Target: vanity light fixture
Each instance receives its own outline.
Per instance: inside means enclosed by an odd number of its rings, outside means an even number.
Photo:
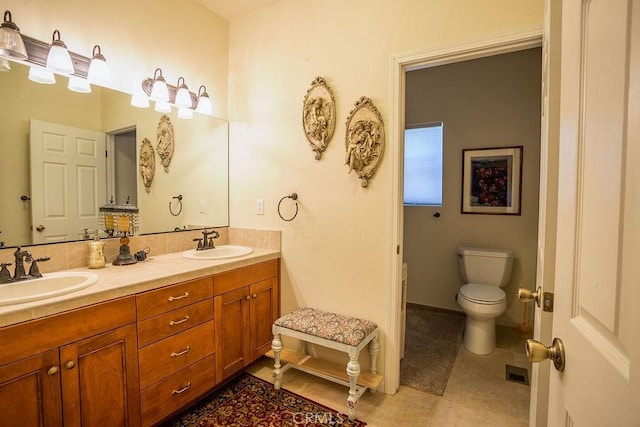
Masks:
[[[60,41],[60,33],[58,30],[54,30],[52,39],[52,43],[47,57],[46,68],[53,72],[65,75],[69,75],[74,73],[74,67],[67,47],[61,39]]]
[[[206,91],[206,87],[203,85],[199,88],[197,100],[198,99],[196,110],[196,112],[210,116],[214,115],[213,114],[212,107],[210,98]]]
[[[157,101],[156,100],[154,109],[156,112],[165,113],[170,113],[171,111],[171,105],[167,102],[161,101]]]
[[[154,101],[159,101],[168,102],[170,101],[168,88],[165,80],[159,67],[154,71],[153,84],[151,91],[150,99]]]
[[[181,107],[179,107],[178,112],[178,118],[183,119],[192,119],[193,117],[193,110],[189,108]]]
[[[91,88],[90,84],[88,80],[74,75],[70,75],[69,78],[68,89],[75,92],[82,93],[91,93]]]
[[[0,72],[9,72],[11,69],[8,59],[1,57],[0,58]]]
[[[42,84],[56,84],[55,74],[50,71],[46,69],[36,65],[31,65],[29,68],[29,77],[28,75],[29,80]]]
[[[192,102],[191,95],[186,85],[183,77],[179,77],[177,84],[177,91],[174,104],[178,107],[192,108]]]
[[[12,21],[12,17],[10,11],[6,10],[4,13],[4,20],[2,24],[0,24],[0,56],[8,59],[17,60],[27,60],[28,56],[26,48],[18,27]]]
[[[101,53],[101,49],[99,45],[95,45],[93,49],[91,62],[89,66],[88,72],[87,79],[89,83],[96,84],[102,86],[108,86],[111,82],[110,73],[106,61],[105,57]]]
[[[134,85],[131,101],[131,105],[138,108],[148,108],[150,105],[149,97],[141,85]]]

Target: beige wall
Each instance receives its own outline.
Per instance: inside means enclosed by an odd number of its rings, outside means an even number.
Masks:
[[[230,23],[230,168],[231,226],[282,230],[283,273],[282,278],[282,308],[285,313],[297,307],[307,305],[367,318],[381,325],[383,350],[390,320],[387,305],[389,253],[394,244],[389,240],[391,197],[389,145],[378,171],[367,188],[362,188],[356,175],[346,173],[344,143],[345,121],[356,100],[363,95],[371,98],[388,124],[390,99],[390,64],[392,55],[431,48],[519,29],[542,28],[543,1],[516,2],[504,0],[478,2],[457,0],[451,1],[328,0],[321,2],[285,0]],[[315,76],[323,76],[334,91],[337,109],[336,132],[321,160],[316,161],[301,129],[302,99]],[[292,222],[282,222],[275,208],[280,198],[294,191],[299,195],[300,213]],[[256,199],[265,199],[265,215],[255,215]],[[388,138],[387,144],[398,143]]]
[[[522,304],[516,301],[515,295],[519,286],[535,289],[539,180],[540,145],[541,50],[538,48],[409,72],[406,81],[406,125],[440,121],[444,123],[443,205],[439,207],[405,207],[404,226],[404,259],[408,266],[408,301],[421,304],[462,311],[454,298],[462,282],[458,271],[456,246],[474,246],[492,248],[508,248],[514,251],[514,264],[511,280],[504,289],[507,294],[507,311],[497,322],[512,324],[522,319]],[[462,150],[468,148],[481,148],[523,145],[522,195],[521,216],[460,214],[462,171]],[[439,218],[432,217],[435,212],[442,214]]]

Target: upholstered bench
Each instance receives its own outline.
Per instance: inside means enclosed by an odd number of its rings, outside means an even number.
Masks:
[[[272,357],[275,359],[273,376],[275,389],[280,389],[283,373],[290,368],[298,369],[350,387],[347,401],[347,407],[350,420],[354,420],[357,401],[368,388],[374,393],[382,378],[376,371],[376,363],[380,348],[377,338],[379,330],[376,324],[371,321],[323,311],[312,308],[300,308],[276,320],[273,325]],[[306,343],[316,344],[347,353],[349,357],[345,373],[344,366],[311,357],[306,352]],[[302,341],[302,352],[283,349],[281,335],[293,337]],[[370,356],[370,372],[361,373],[358,357],[360,352],[367,345]],[[285,362],[286,366],[281,366],[281,360]]]

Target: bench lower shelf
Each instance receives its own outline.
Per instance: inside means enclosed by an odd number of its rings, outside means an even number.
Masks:
[[[281,364],[289,364],[294,368],[344,385],[349,386],[349,378],[346,372],[346,365],[341,365],[333,362],[315,358],[307,354],[284,348],[280,354]],[[370,372],[362,371],[357,379],[357,384],[372,390],[376,390],[384,377]],[[274,358],[273,350],[269,350],[265,355],[271,358]]]

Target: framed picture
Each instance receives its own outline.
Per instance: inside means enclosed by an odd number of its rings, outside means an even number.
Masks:
[[[523,146],[476,149],[463,149],[463,164],[462,201],[461,212],[471,214],[487,214],[520,215],[521,211],[521,186]]]

